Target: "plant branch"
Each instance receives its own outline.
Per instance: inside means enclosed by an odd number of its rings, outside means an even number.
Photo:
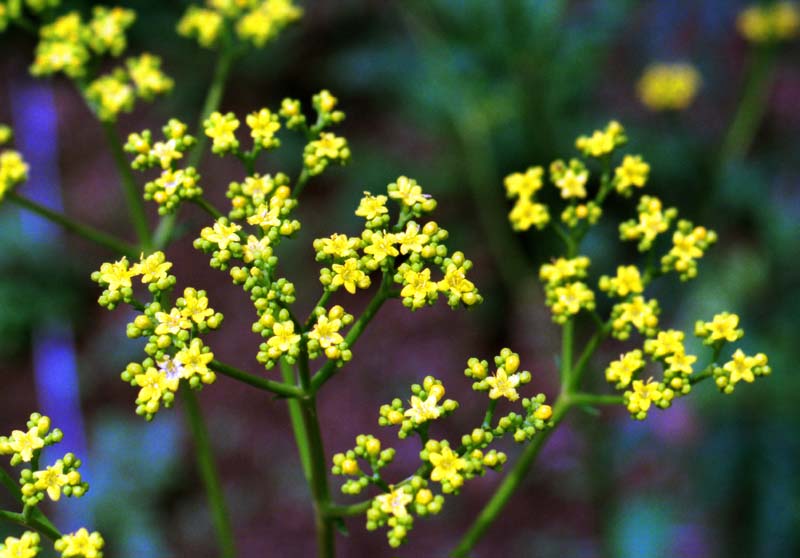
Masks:
[[[209,436],[196,395],[191,389],[184,386],[182,390],[187,418],[195,442],[197,462],[207,495],[219,548],[220,556],[224,558],[233,558],[236,554],[231,523],[224,497],[219,475],[215,464]]]
[[[104,247],[114,252],[132,257],[138,257],[137,249],[122,240],[74,220],[62,214],[45,207],[33,201],[14,192],[7,193],[7,199],[32,212],[61,226],[66,230]]]
[[[294,399],[289,399],[287,402],[291,424],[298,450],[305,478],[310,485],[311,480],[311,467],[307,437],[299,402]],[[292,366],[281,359],[280,366],[285,384],[295,384],[297,380]]]
[[[0,510],[0,519],[10,522],[18,524],[24,527],[33,529],[54,541],[59,539],[63,536],[41,512],[35,513],[27,520],[23,514],[4,510]],[[34,511],[38,512],[38,508]]]
[[[282,382],[278,382],[257,376],[221,362],[217,360],[213,360],[209,365],[209,368],[221,374],[260,389],[271,392],[282,397],[293,398],[299,398],[305,395],[301,389],[293,385]]]

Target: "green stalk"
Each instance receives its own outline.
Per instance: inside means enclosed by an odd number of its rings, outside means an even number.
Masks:
[[[217,60],[211,84],[208,90],[197,124],[197,141],[188,159],[188,166],[198,167],[202,159],[208,139],[203,130],[203,123],[220,105],[226,82],[230,73],[235,56],[235,50],[229,45],[225,45],[221,51]],[[154,245],[159,248],[166,246],[170,240],[177,221],[177,211],[164,217],[159,223],[154,234]]]
[[[297,400],[300,407],[304,427],[305,441],[308,447],[310,464],[310,487],[314,502],[315,518],[318,548],[318,557],[323,558],[333,558],[335,554],[334,522],[327,514],[330,498],[327,475],[327,465],[320,428],[315,395],[310,395],[307,399]],[[311,380],[308,365],[308,355],[305,346],[298,360],[298,374],[301,388],[308,393],[310,388]]]
[[[497,518],[511,497],[517,490],[535,459],[549,437],[567,413],[571,406],[568,396],[559,398],[555,404],[552,419],[553,424],[551,428],[535,435],[532,442],[524,449],[520,457],[506,476],[478,517],[459,543],[451,555],[456,558],[462,558],[467,557],[475,545]]]
[[[132,173],[116,128],[114,124],[109,122],[103,122],[102,125],[121,179],[121,183],[131,220],[135,228],[140,245],[146,252],[151,244],[151,235],[145,211],[143,199]]]
[[[225,215],[215,207],[203,197],[198,197],[191,200],[194,204],[198,206],[216,220]]]
[[[744,91],[733,120],[729,128],[719,154],[720,168],[730,161],[741,159],[747,152],[751,145],[766,110],[776,64],[776,52],[773,45],[758,46],[750,62]]]
[[[560,366],[560,373],[562,385],[567,386],[571,385],[572,366],[574,337],[574,327],[575,325],[574,318],[570,318],[567,322],[562,325],[562,352]]]
[[[348,505],[328,505],[325,510],[327,515],[330,517],[338,518],[363,514],[371,507],[373,500],[371,499],[359,503]]]
[[[195,444],[197,462],[206,491],[216,533],[220,554],[224,558],[233,558],[236,554],[232,528],[219,476],[214,460],[209,436],[196,395],[190,388],[183,387],[182,391],[187,418]]]
[[[304,392],[295,386],[288,383],[277,382],[251,374],[216,360],[214,360],[207,366],[216,372],[262,390],[268,391],[280,396],[290,398],[304,397]]]
[[[302,413],[299,402],[291,398],[287,402],[291,424],[298,450],[305,478],[310,484],[311,480],[311,467],[309,451]],[[296,380],[293,367],[281,359],[281,370],[285,384],[294,384]],[[300,388],[296,388],[301,392]]]
[[[28,521],[22,513],[17,513],[4,510],[0,510],[0,519],[15,523],[24,527],[33,529],[45,536],[54,541],[59,539],[63,536],[41,513],[34,514]]]
[[[76,221],[60,213],[54,211],[14,192],[10,192],[6,195],[8,200],[59,225],[68,231],[109,249],[114,252],[132,257],[139,257],[136,248],[115,237]]]

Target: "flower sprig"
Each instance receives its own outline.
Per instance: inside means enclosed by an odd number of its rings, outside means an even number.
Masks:
[[[0,203],[8,192],[14,191],[13,189],[27,180],[29,168],[22,155],[17,151],[13,149],[0,149]],[[0,148],[11,141],[13,137],[12,129],[8,126],[0,124]]]

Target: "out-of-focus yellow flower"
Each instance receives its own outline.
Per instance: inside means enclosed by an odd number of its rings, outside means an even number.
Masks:
[[[665,64],[657,63],[647,67],[637,84],[637,92],[640,100],[648,108],[653,111],[684,110],[691,104],[697,94],[702,82],[699,72],[693,65],[686,63]]]

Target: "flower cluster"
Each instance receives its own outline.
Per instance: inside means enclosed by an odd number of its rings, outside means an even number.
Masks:
[[[27,423],[27,431],[15,430],[8,436],[0,436],[0,455],[11,455],[11,466],[27,463],[31,466],[20,471],[18,498],[25,508],[23,514],[43,521],[47,519],[36,506],[46,497],[55,502],[59,501],[62,495],[70,497],[82,497],[90,487],[82,479],[79,469],[81,462],[70,452],[50,465],[40,468],[39,463],[43,448],[59,443],[64,437],[58,428],[51,428],[51,419],[38,413],[32,413]],[[102,558],[103,538],[96,532],[90,536],[83,527],[78,532],[60,537],[54,544],[54,549],[64,558]],[[0,558],[35,558],[41,550],[41,540],[39,534],[28,530],[18,538],[8,537],[0,543]]]
[[[519,370],[520,356],[508,349],[504,349],[494,358],[495,374],[489,374],[489,363],[475,358],[469,359],[465,375],[474,381],[473,390],[489,393],[488,410],[481,425],[462,437],[458,446],[447,440],[428,439],[429,423],[447,417],[459,407],[456,401],[444,398],[446,390],[440,381],[431,376],[425,377],[422,383],[411,385],[412,395],[407,407],[398,398],[380,408],[379,425],[398,427],[398,437],[402,440],[415,433],[422,442],[419,468],[403,481],[393,484],[386,481],[381,470],[394,456],[394,449],[381,449],[381,442],[371,435],[359,435],[356,448],[334,455],[332,472],[349,478],[342,486],[344,494],[358,494],[372,484],[383,492],[374,497],[366,514],[368,530],[387,527],[387,538],[392,547],[400,546],[413,526],[414,518],[439,513],[444,503],[445,495],[458,492],[465,481],[485,474],[488,469],[499,470],[507,460],[507,455],[488,446],[506,434],[512,434],[515,441],[522,443],[530,439],[538,432],[550,427],[553,411],[543,394],[521,399],[517,389],[531,380],[531,373]],[[521,412],[511,412],[494,420],[494,414],[499,398],[514,402],[520,401]],[[366,470],[361,461],[370,466]]]
[[[179,168],[178,163],[195,143],[195,138],[188,133],[186,124],[176,119],[170,119],[162,129],[164,140],[154,141],[150,130],[130,134],[124,148],[128,152],[135,155],[131,165],[134,170],[144,170],[152,168],[161,168],[161,174],[155,179],[146,183],[143,196],[145,200],[154,201],[159,205],[159,213],[163,215],[175,211],[182,201],[197,199],[202,195],[202,189],[199,184],[200,177],[195,167],[191,166]]]
[[[600,275],[597,285],[613,301],[610,314],[605,320],[595,309],[595,296],[589,285],[590,258],[579,254],[581,242],[593,221],[567,221],[569,230],[551,222],[565,243],[568,256],[554,259],[540,267],[540,279],[544,283],[547,303],[551,308],[554,321],[560,324],[572,323],[581,311],[589,311],[598,326],[597,340],[608,336],[627,341],[635,331],[644,339],[639,348],[632,348],[610,363],[605,370],[606,380],[623,393],[621,398],[634,419],[644,419],[652,407],[667,409],[674,399],[688,394],[697,382],[713,377],[722,392],[730,393],[739,381],[752,382],[756,377],[770,374],[767,357],[760,353],[750,357],[738,348],[727,361],[719,360],[725,345],[739,340],[743,334],[736,315],[722,312],[709,322],[698,321],[694,332],[712,351],[711,363],[697,369],[698,356],[689,353],[684,344],[685,332],[660,327],[659,318],[661,311],[658,299],[646,296],[646,288],[655,278],[674,272],[684,281],[694,278],[698,271],[698,261],[717,239],[716,232],[679,218],[677,208],[665,208],[656,196],[644,195],[638,199],[636,218],[622,222],[619,227],[620,240],[638,242],[638,251],[646,254],[646,263],[618,265],[614,275]],[[625,198],[646,185],[651,167],[639,156],[622,154],[620,164],[614,169],[613,158],[626,139],[623,127],[613,121],[603,130],[578,138],[575,146],[588,158],[600,158],[601,174],[595,191],[589,182],[589,166],[593,162],[573,159],[568,163],[558,160],[551,165],[551,178],[567,203],[570,216],[576,216],[581,208],[595,207],[599,217],[603,201],[614,192]],[[496,397],[505,389],[514,398],[517,381],[510,378],[508,368],[491,383],[486,364],[474,360],[469,363],[467,375],[477,380],[475,386],[484,389],[491,386]],[[541,188],[541,171],[507,176],[505,184],[507,192],[516,196]],[[652,365],[662,367],[660,380],[648,372],[648,356]],[[671,246],[663,245],[671,230]],[[512,226],[518,228],[512,214]]]
[[[130,363],[121,374],[122,380],[139,389],[136,412],[150,420],[161,407],[171,407],[182,379],[194,390],[215,382],[216,376],[209,366],[214,356],[199,336],[222,325],[223,315],[210,308],[206,292],[188,287],[171,306],[167,301],[176,281],[175,276],[168,273],[172,266],[161,252],[156,252],[131,265],[125,257],[116,262],[102,264],[100,270],[92,273],[92,279],[105,288],[99,299],[99,305],[112,309],[121,301],[136,307],[140,312],[127,328],[127,336],[134,339],[143,337],[149,339],[144,349],[147,356],[143,361]],[[148,287],[152,300],[145,305],[135,299],[132,280],[136,276]]]
[[[640,101],[649,109],[653,111],[678,111],[685,110],[693,101],[701,85],[701,76],[695,67],[687,63],[676,63],[672,64],[658,63],[647,67],[637,84],[637,91]]]
[[[194,5],[189,7],[177,26],[178,33],[183,36],[196,39],[201,46],[207,48],[215,48],[221,44],[228,44],[235,37],[242,41],[260,48],[279,35],[284,28],[301,17],[303,11],[291,0],[206,0],[206,8]]]
[[[508,175],[504,182],[508,198],[516,198],[515,204],[509,214],[509,219],[514,229],[520,231],[525,231],[533,227],[542,229],[549,223],[550,215],[546,205],[535,201],[535,194],[543,187],[543,175],[544,171],[542,167],[532,167],[523,173],[518,172]]]
[[[747,7],[739,15],[737,19],[737,28],[745,39],[754,43],[772,43],[794,39],[800,32],[800,9],[795,2],[784,1],[763,3]]]
[[[17,186],[26,180],[28,175],[28,166],[19,152],[12,149],[0,149],[0,202],[2,201],[6,193],[11,191]],[[13,137],[12,131],[10,127],[4,125],[0,125],[0,147],[11,141]]]
[[[84,21],[79,12],[73,11],[59,17],[39,29],[40,38],[31,71],[36,77],[63,73],[79,83],[87,101],[101,120],[111,122],[115,121],[121,112],[131,112],[137,98],[149,101],[170,91],[174,85],[173,80],[162,72],[160,57],[147,53],[128,59],[105,75],[95,76],[90,68],[91,58],[104,56],[119,57],[127,48],[126,32],[136,19],[134,10],[118,7],[94,6],[91,19]]]

